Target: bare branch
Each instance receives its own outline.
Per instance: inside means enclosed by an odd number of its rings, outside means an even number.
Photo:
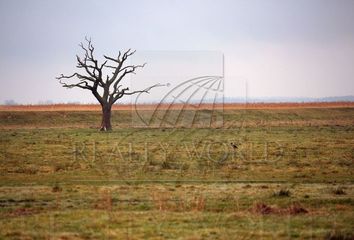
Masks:
[[[110,68],[114,69],[118,68],[116,66],[106,65],[105,66],[106,68]]]
[[[104,58],[106,58],[108,60],[115,61],[113,62],[120,63],[119,56],[117,59],[111,58],[113,57],[109,57],[105,55],[104,54]],[[120,56],[120,51],[119,54]]]
[[[139,90],[131,92],[126,92],[130,90],[129,89],[128,87],[121,90],[115,93],[117,95],[115,96],[114,96],[112,100],[113,100],[112,103],[114,103],[119,99],[123,97],[125,95],[133,95],[139,93],[149,93],[150,90],[156,87],[165,86],[161,84],[155,84],[143,90]],[[119,88],[120,87],[116,88],[119,89]],[[113,94],[112,95],[113,97]]]
[[[84,89],[92,90],[93,89],[92,86],[89,85],[87,81],[81,81],[78,83],[74,84],[70,84],[63,82],[60,79],[59,83],[60,81],[60,85],[61,83],[63,87],[70,88],[78,87]]]
[[[122,58],[125,60],[130,56],[134,54],[136,51],[137,50],[131,51],[131,49],[129,49],[124,53]]]
[[[67,76],[66,76],[62,74],[59,77],[55,78],[59,80],[64,79],[69,79],[75,77],[79,78],[77,79],[86,80],[94,83],[96,80],[93,78],[82,75],[78,73],[74,73],[74,74]]]
[[[145,67],[147,63],[145,63],[141,65],[130,65],[126,66],[119,71],[121,72],[125,70],[127,70],[127,73],[134,73],[135,69],[140,68],[141,68]],[[129,70],[127,69],[132,68]]]
[[[133,95],[139,93],[150,93],[149,91],[154,88],[156,87],[165,86],[162,84],[156,84],[154,85],[149,87],[143,90],[141,90],[130,92],[126,92],[125,95]]]
[[[102,68],[105,67],[108,61],[106,60],[102,65],[101,63],[100,70],[104,69]]]
[[[142,68],[145,67],[146,63],[142,64],[144,65],[137,65],[133,66],[135,65],[128,66],[123,69],[125,69],[123,73],[120,76],[115,82],[114,86],[117,86],[121,81],[127,74],[131,73],[135,74],[135,70],[138,68]],[[132,68],[128,70],[127,68]],[[120,73],[122,71],[121,69]]]
[[[62,74],[58,77],[55,78],[58,79],[58,80],[66,78],[67,79],[71,78],[77,75],[77,73],[75,73],[69,76],[66,76]]]
[[[134,73],[135,69],[139,67],[143,67],[146,65],[138,65],[136,66],[132,65],[124,67],[123,68],[124,63],[127,59],[127,58],[132,55],[137,51],[131,51],[131,49],[128,49],[126,52],[125,51],[121,57],[121,53],[119,50],[119,54],[117,58],[117,59],[112,58],[105,55],[104,56],[106,59],[114,62],[118,64],[115,68],[115,66],[108,65],[105,67],[114,69],[113,73],[112,71],[112,76],[108,82],[111,84],[115,81],[120,73],[124,73],[118,79],[118,81],[121,81],[124,76],[129,73]]]

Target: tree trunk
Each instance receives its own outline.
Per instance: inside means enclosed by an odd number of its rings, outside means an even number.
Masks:
[[[111,105],[107,104],[103,105],[102,106],[102,120],[101,124],[100,131],[110,131],[112,130],[111,121]]]

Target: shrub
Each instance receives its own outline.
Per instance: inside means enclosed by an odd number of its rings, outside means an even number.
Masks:
[[[288,209],[288,213],[292,215],[302,214],[309,213],[307,212],[309,211],[304,208],[298,203],[294,203],[290,205]]]
[[[274,212],[274,209],[267,205],[263,203],[256,203],[255,205],[254,203],[252,210],[254,213],[266,215],[266,214],[270,214]]]
[[[290,197],[291,193],[290,190],[286,189],[281,189],[278,191],[273,193],[273,196],[278,197]]]
[[[52,192],[61,192],[62,190],[62,189],[58,183],[55,183],[52,189]]]
[[[342,187],[337,187],[333,189],[332,192],[333,194],[338,195],[345,195],[346,193]]]

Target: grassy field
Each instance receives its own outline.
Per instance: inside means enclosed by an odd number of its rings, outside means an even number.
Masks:
[[[354,134],[354,108],[349,106],[295,107],[275,107],[244,109],[225,108],[222,128],[133,128],[130,110],[115,110],[112,119],[114,131],[109,133],[98,132],[97,127],[100,121],[100,111],[55,111],[10,111],[3,109],[0,114],[0,238],[19,239],[245,239],[290,239],[352,239],[354,235],[354,190],[353,186]]]

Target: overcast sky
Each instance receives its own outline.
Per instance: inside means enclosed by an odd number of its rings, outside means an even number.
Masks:
[[[61,73],[70,73],[75,71],[75,54],[80,53],[78,44],[86,36],[91,36],[97,51],[98,56],[104,53],[114,55],[120,50],[130,48],[140,51],[139,60],[148,52],[187,52],[191,58],[209,55],[218,59],[215,64],[222,66],[222,53],[225,58],[225,95],[229,97],[239,95],[240,86],[247,82],[250,97],[317,97],[354,95],[354,0],[196,0],[174,0],[86,1],[0,0],[0,104],[9,98],[21,103],[35,103],[39,101],[52,100],[56,102],[81,101],[90,103],[95,99],[88,93],[78,90],[69,90],[62,88],[54,78]],[[204,71],[209,74],[207,66]]]

